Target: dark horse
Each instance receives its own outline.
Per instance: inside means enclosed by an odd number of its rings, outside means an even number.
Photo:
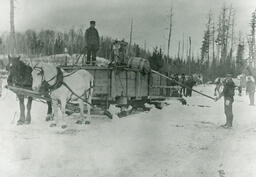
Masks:
[[[24,62],[20,60],[20,57],[12,57],[8,56],[9,62],[6,68],[9,72],[9,74],[7,80],[8,85],[22,88],[32,90],[32,76],[31,71],[32,73],[32,68],[24,63]],[[31,120],[31,115],[30,111],[31,111],[32,102],[33,98],[28,96],[27,99],[28,99],[27,104],[27,113],[25,118],[25,107],[24,102],[25,96],[20,94],[16,94],[19,100],[20,112],[20,116],[17,125],[30,124]],[[50,120],[52,117],[52,105],[50,101],[47,102],[48,108],[47,116],[46,120]]]

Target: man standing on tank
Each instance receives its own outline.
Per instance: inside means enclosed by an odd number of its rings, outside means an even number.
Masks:
[[[95,27],[96,22],[94,21],[90,21],[90,27],[86,30],[85,35],[85,46],[87,50],[87,60],[86,64],[90,64],[95,65],[96,61],[96,54],[99,49],[99,41],[100,41],[98,32],[96,28]]]

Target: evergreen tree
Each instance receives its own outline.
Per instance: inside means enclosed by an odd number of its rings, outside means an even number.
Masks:
[[[151,56],[149,57],[149,61],[152,69],[153,69],[158,71],[163,65],[163,56],[161,47],[159,50],[158,47],[155,47],[153,52]]]

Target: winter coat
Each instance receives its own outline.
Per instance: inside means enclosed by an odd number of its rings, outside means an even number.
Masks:
[[[254,93],[255,91],[255,83],[252,81],[247,81],[246,86],[246,93]]]
[[[89,47],[94,46],[97,50],[99,47],[99,35],[97,29],[93,27],[91,27],[87,29],[85,33],[85,42],[87,47]]]
[[[224,88],[222,93],[224,97],[225,98],[229,98],[233,99],[234,94],[235,90],[235,84],[232,79],[228,79],[230,80],[226,80],[224,84]]]
[[[196,83],[193,78],[189,78],[186,82],[185,80],[185,85],[191,88],[196,84]]]

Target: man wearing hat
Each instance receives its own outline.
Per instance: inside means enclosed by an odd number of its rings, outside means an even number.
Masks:
[[[99,35],[97,29],[95,27],[96,22],[94,21],[90,21],[90,27],[86,30],[85,35],[85,46],[87,49],[87,62],[85,63],[90,64],[91,62],[94,66],[96,62],[96,54],[99,48]]]
[[[254,100],[255,88],[255,84],[251,77],[249,75],[248,80],[246,84],[246,94],[250,95],[249,96],[250,101],[250,105],[253,106],[254,104]]]
[[[226,123],[221,127],[227,128],[231,128],[232,126],[233,120],[233,116],[232,105],[234,101],[234,98],[235,84],[232,79],[232,75],[231,74],[227,74],[226,78],[224,82],[224,88],[222,92],[217,98],[216,96],[216,101],[220,99],[223,95],[224,97],[224,107],[226,118]]]

